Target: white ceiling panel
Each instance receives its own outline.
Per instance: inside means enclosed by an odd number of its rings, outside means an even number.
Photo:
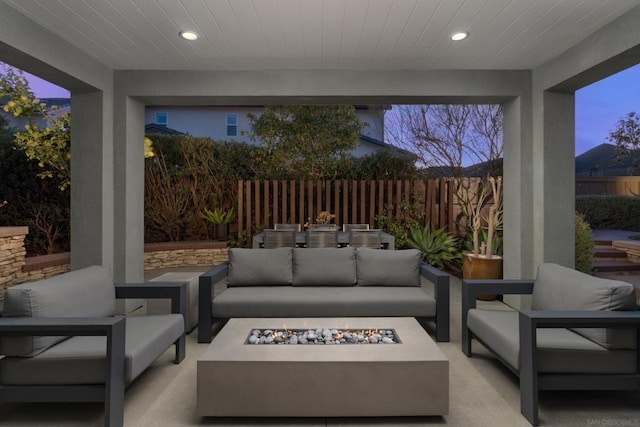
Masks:
[[[640,4],[640,0],[0,0],[110,67],[116,69],[201,69],[224,70],[247,69],[531,69],[557,56],[613,20]],[[201,38],[193,43],[182,40],[177,34],[183,30],[195,30]],[[471,34],[465,41],[454,43],[448,39],[455,30],[466,30]]]

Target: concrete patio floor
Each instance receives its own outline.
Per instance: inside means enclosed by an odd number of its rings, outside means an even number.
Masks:
[[[460,348],[460,282],[453,277],[451,292],[451,343],[438,343],[450,361],[450,414],[442,417],[360,418],[308,418],[285,419],[243,418],[201,418],[196,415],[196,361],[207,345],[197,343],[195,331],[189,335],[187,341],[187,358],[179,365],[172,364],[172,350],[168,351],[132,384],[126,391],[125,426],[145,427],[182,426],[355,426],[425,426],[430,425],[514,427],[530,425],[520,414],[518,379],[481,346],[474,342],[474,357],[466,358]],[[574,391],[548,391],[540,393],[540,426],[579,426],[640,425],[640,392]],[[16,404],[0,404],[0,426],[102,426],[102,404],[84,403],[20,403]],[[147,280],[167,271],[153,271],[146,274]],[[183,268],[182,271],[201,271],[203,268]],[[489,305],[503,305],[498,302],[481,303]]]

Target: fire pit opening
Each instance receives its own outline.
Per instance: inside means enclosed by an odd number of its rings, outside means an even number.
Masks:
[[[327,328],[289,329],[285,327],[280,329],[252,329],[244,344],[258,345],[256,344],[277,345],[283,345],[287,344],[291,345],[310,344],[328,345],[345,344],[397,344],[401,343],[399,338],[394,329],[343,329]]]

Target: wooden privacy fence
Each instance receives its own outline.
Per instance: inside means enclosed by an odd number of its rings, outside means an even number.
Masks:
[[[636,176],[617,176],[613,177],[576,177],[575,195],[621,195],[640,196],[640,177]]]
[[[297,223],[314,222],[319,212],[328,211],[336,216],[334,222],[340,226],[345,223],[369,223],[372,228],[377,226],[376,216],[384,214],[390,219],[399,218],[406,214],[406,203],[413,204],[425,214],[425,223],[430,222],[435,227],[445,227],[449,230],[454,230],[456,216],[458,211],[454,206],[454,192],[453,181],[449,179],[433,179],[429,180],[405,180],[391,181],[383,180],[361,181],[344,180],[324,181],[286,180],[238,181],[237,195],[238,233],[246,231],[251,235],[257,227],[272,228],[275,223]]]

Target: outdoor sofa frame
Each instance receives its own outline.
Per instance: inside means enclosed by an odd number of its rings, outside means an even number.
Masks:
[[[107,341],[106,354],[105,384],[77,385],[0,385],[0,402],[105,402],[104,425],[108,427],[122,426],[124,422],[125,366],[125,327],[126,317],[78,317],[68,318],[0,317],[0,336],[21,336],[28,335],[51,336],[106,336]],[[114,284],[116,298],[160,298],[171,299],[171,313],[181,313],[186,319],[186,284],[173,282],[153,282],[140,284]],[[175,343],[175,356],[174,363],[178,364],[185,358],[186,340],[184,332]]]
[[[635,374],[578,374],[538,373],[538,367],[536,330],[540,328],[604,327],[611,328],[635,328],[637,343],[640,343],[640,311],[523,311],[519,312],[520,366],[519,372],[515,370],[486,344],[476,337],[467,327],[467,315],[469,310],[476,308],[476,295],[481,294],[533,294],[534,280],[478,280],[462,280],[462,350],[466,356],[472,357],[472,338],[476,338],[481,344],[489,350],[510,370],[519,377],[520,386],[521,414],[533,425],[538,425],[538,390],[640,390],[640,350],[636,349],[637,367]]]

